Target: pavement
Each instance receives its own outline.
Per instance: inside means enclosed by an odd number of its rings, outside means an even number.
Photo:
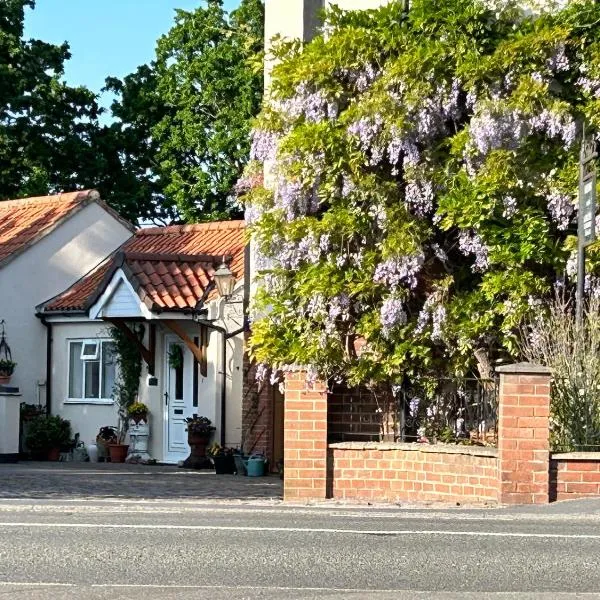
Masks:
[[[317,507],[281,504],[279,480],[268,478],[255,483],[248,479],[204,474],[175,474],[172,469],[113,465],[84,467],[66,464],[57,466],[39,465],[0,466],[0,599],[61,600],[81,599],[92,600],[189,600],[204,597],[216,600],[275,599],[297,600],[320,599],[511,599],[560,600],[564,598],[600,598],[600,499],[579,500],[538,507],[504,508],[428,508],[423,506],[383,507],[323,504]],[[238,494],[234,501],[212,497],[214,485]],[[186,487],[180,480],[192,487],[187,495],[179,498],[171,485]]]
[[[140,499],[148,500],[225,501],[237,502],[280,501],[282,497],[282,481],[276,476],[253,478],[231,475],[217,475],[211,470],[192,470],[169,466],[107,463],[61,462],[23,462],[15,464],[0,464],[0,500],[10,498],[49,499],[91,499],[95,498],[135,500]]]

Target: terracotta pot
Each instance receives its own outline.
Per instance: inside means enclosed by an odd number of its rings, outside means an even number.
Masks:
[[[210,460],[206,455],[206,449],[210,440],[210,434],[200,434],[188,432],[188,443],[190,447],[190,455],[184,462],[183,467],[188,468],[197,469],[212,468],[212,464]]]
[[[124,463],[127,456],[129,445],[123,444],[108,444],[109,453],[110,459],[112,463]]]
[[[0,385],[5,385],[9,383],[11,378],[11,375],[0,375]]]
[[[48,450],[47,455],[47,460],[49,461],[53,461],[55,462],[59,460],[60,456],[60,449],[58,448],[52,448]]]

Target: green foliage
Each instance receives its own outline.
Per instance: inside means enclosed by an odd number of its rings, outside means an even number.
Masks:
[[[252,348],[255,359],[277,369],[294,363],[308,366],[314,376],[344,378],[353,383],[396,380],[431,372],[488,377],[494,360],[516,355],[520,324],[564,276],[573,247],[581,122],[585,116],[592,135],[600,124],[600,7],[589,1],[573,3],[562,11],[532,14],[510,5],[494,12],[477,0],[414,0],[407,14],[399,1],[377,10],[350,13],[334,10],[327,15],[326,34],[307,44],[279,43],[273,51],[280,61],[273,71],[273,90],[255,124],[253,157],[275,162],[266,186],[254,183],[244,197],[263,283],[254,300]],[[597,250],[590,249],[592,273]]]
[[[22,38],[25,7],[34,8],[34,0],[8,0],[0,3],[0,199],[46,194],[85,185],[94,181],[90,176],[96,163],[93,140],[96,130],[99,111],[94,94],[85,88],[67,86],[62,79],[65,61],[70,57],[68,45],[52,45],[39,40],[26,40]]]
[[[116,182],[108,170],[107,185],[118,184],[121,195],[128,195],[132,204],[137,202],[165,219],[176,214],[186,221],[211,220],[240,215],[231,191],[247,160],[251,119],[259,112],[262,95],[262,61],[264,8],[262,0],[242,0],[241,5],[228,16],[220,1],[212,0],[205,6],[189,12],[178,10],[174,25],[169,32],[158,40],[155,60],[120,81],[114,78],[107,79],[107,87],[119,95],[111,110],[118,119],[107,133],[109,142],[126,157],[121,160],[123,177]]]
[[[28,448],[32,453],[37,454],[44,453],[55,448],[60,448],[68,444],[72,438],[70,421],[64,419],[57,415],[51,416],[41,416],[29,422],[26,438],[26,444]]]
[[[115,401],[119,408],[120,425],[119,430],[119,443],[123,442],[125,435],[130,407],[136,403],[142,369],[142,358],[138,346],[125,332],[115,327],[110,327],[110,334],[115,346],[115,358],[117,369],[117,378],[113,392]],[[131,329],[133,333],[142,342],[144,335],[144,326],[134,324]]]
[[[142,417],[146,416],[149,412],[148,406],[141,402],[135,402],[128,407],[128,415],[131,417]]]

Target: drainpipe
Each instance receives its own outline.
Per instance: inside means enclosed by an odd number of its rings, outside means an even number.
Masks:
[[[44,316],[41,316],[41,322],[46,328],[46,411],[47,415],[51,415],[52,397],[52,331],[52,324],[48,322]]]

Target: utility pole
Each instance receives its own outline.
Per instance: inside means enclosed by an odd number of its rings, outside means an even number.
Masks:
[[[596,237],[595,219],[596,215],[596,169],[595,160],[597,156],[595,140],[586,138],[585,128],[584,126],[580,157],[579,203],[578,226],[577,286],[576,305],[576,316],[578,325],[582,323],[585,291],[585,253],[586,247],[595,241]]]

